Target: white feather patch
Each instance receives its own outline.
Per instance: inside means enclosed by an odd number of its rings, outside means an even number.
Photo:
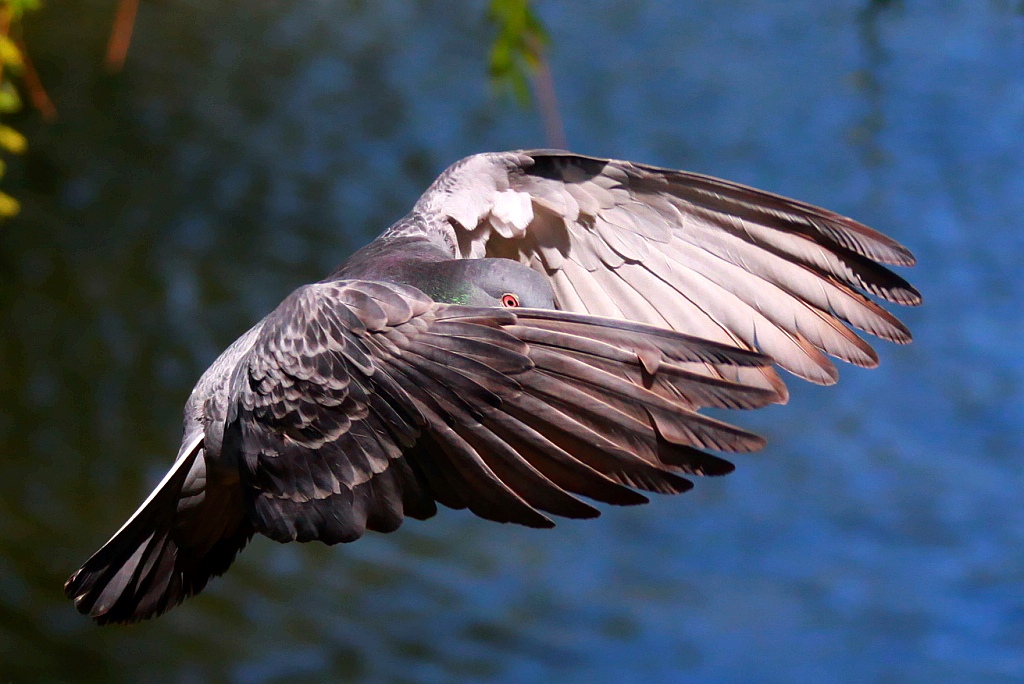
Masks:
[[[489,208],[489,189],[484,187],[472,187],[451,195],[444,204],[444,212],[466,230],[470,231],[474,230]]]
[[[135,512],[110,539],[107,544],[112,541],[128,527],[153,500],[161,490],[182,467],[187,463],[191,466],[192,461],[188,458],[194,453],[201,450],[205,433],[201,432],[180,448],[176,461]]]
[[[495,194],[491,214],[491,222],[497,232],[505,238],[521,238],[525,236],[527,227],[532,221],[534,217],[530,194],[513,190],[506,190]]]

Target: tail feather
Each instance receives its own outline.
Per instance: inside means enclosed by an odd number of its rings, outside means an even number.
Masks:
[[[224,573],[253,534],[238,487],[222,487],[212,492],[206,477],[201,434],[184,447],[173,467],[128,522],[66,582],[65,592],[80,612],[88,614],[99,624],[135,622],[161,614],[203,589],[210,578]]]

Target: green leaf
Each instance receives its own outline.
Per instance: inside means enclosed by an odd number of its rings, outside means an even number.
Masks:
[[[0,113],[9,113],[17,111],[21,108],[21,99],[14,85],[8,80],[4,80],[0,85]]]
[[[39,9],[42,3],[38,0],[3,0],[2,5],[6,7],[11,13],[13,19],[20,19],[23,14],[28,11],[33,11]]]
[[[522,106],[528,106],[530,102],[529,78],[540,64],[542,52],[548,42],[548,37],[539,19],[533,11],[529,0],[491,0],[488,15],[498,31],[490,53],[489,67],[492,83],[498,89],[510,92]]]
[[[20,69],[23,65],[23,58],[21,52],[15,43],[7,35],[0,35],[0,62],[5,66],[14,67]]]
[[[27,146],[27,140],[23,135],[14,129],[8,126],[0,125],[0,147],[12,153],[17,154],[23,153]]]
[[[7,218],[14,216],[20,211],[20,204],[16,199],[0,191],[0,217]]]

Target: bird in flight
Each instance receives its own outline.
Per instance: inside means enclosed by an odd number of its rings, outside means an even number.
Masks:
[[[406,215],[323,280],[299,288],[224,351],[200,378],[185,405],[183,442],[168,473],[125,525],[66,582],[66,595],[100,624],[133,622],[164,613],[225,571],[256,532],[278,541],[352,542],[369,530],[391,532],[407,517],[429,519],[441,504],[496,521],[551,528],[553,516],[590,519],[600,513],[589,501],[628,506],[648,501],[641,492],[680,493],[692,487],[689,476],[726,474],[733,464],[705,451],[748,452],[764,446],[762,437],[698,412],[701,407],[752,409],[786,401],[788,392],[775,367],[817,384],[832,384],[838,377],[830,356],[865,368],[877,365],[877,354],[856,330],[900,344],[911,341],[909,330],[874,299],[905,305],[920,304],[919,292],[885,265],[912,266],[915,258],[903,245],[857,222],[817,207],[712,177],[553,150],[477,154],[459,161],[443,172]]]

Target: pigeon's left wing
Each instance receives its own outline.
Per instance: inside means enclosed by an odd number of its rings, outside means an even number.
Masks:
[[[700,448],[737,452],[760,448],[762,438],[698,413],[697,407],[755,408],[777,400],[776,393],[691,373],[686,364],[759,368],[769,361],[758,354],[639,324],[550,310],[477,308],[436,303],[414,288],[375,282],[337,280],[301,287],[267,317],[257,340],[233,379],[234,412],[224,443],[238,440],[242,458],[241,475],[257,530],[279,541],[319,539],[331,543],[355,540],[366,529],[393,531],[406,515],[421,518],[434,514],[436,501],[494,520],[544,527],[554,524],[543,512],[570,517],[593,517],[598,511],[572,495],[615,504],[638,504],[647,500],[632,489],[671,493],[691,487],[681,475],[723,474],[733,467]]]

